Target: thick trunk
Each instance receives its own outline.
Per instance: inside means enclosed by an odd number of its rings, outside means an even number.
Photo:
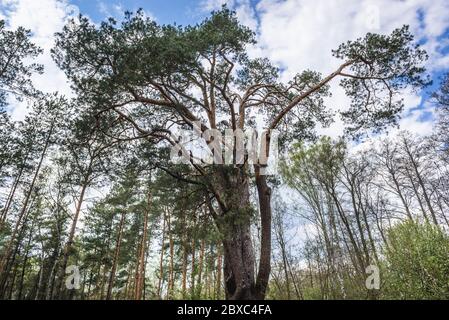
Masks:
[[[232,237],[228,238],[223,241],[224,253],[224,275],[226,298],[230,300],[249,300],[254,299],[255,275],[254,264],[255,266],[253,247],[251,241],[250,227],[248,223],[247,225],[236,225],[232,226]]]
[[[251,212],[248,179],[246,175],[241,170],[236,170],[232,172],[221,171],[219,175],[222,200],[226,207],[222,210],[220,219],[217,220],[217,224],[223,235],[224,263],[224,283],[226,299],[233,300],[249,300],[254,299],[255,279],[255,258],[251,236]]]
[[[221,174],[223,188],[220,192],[226,206],[226,211],[221,213],[224,217],[217,218],[217,224],[224,236],[223,240],[224,268],[224,283],[226,299],[235,300],[245,300],[264,299],[269,278],[270,272],[271,246],[271,189],[267,186],[266,176],[258,174],[260,169],[256,167],[256,184],[258,193],[261,223],[261,250],[257,277],[255,270],[256,259],[251,238],[251,208],[248,177],[245,172],[238,170]]]
[[[265,297],[267,287],[271,270],[271,221],[272,217],[271,206],[271,188],[267,185],[266,176],[260,175],[256,167],[256,183],[258,192],[261,222],[261,249],[258,272],[256,283],[256,299],[264,299]]]

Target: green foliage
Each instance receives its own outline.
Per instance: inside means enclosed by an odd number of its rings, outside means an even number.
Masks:
[[[43,66],[37,63],[25,64],[24,60],[30,58],[35,58],[43,51],[30,41],[31,31],[25,29],[20,26],[17,30],[11,31],[6,29],[6,24],[4,20],[0,20],[0,109],[5,105],[7,94],[12,93],[20,99],[22,95],[31,95],[35,93],[30,78],[33,73],[43,73]]]
[[[33,87],[30,78],[34,73],[43,73],[43,66],[36,63],[27,64],[26,60],[35,58],[43,51],[30,41],[31,32],[21,27],[14,30],[8,30],[5,20],[0,20],[0,186],[2,186],[9,165],[11,165],[17,160],[17,152],[20,148],[18,138],[14,133],[17,128],[17,124],[11,121],[10,116],[7,112],[7,100],[8,96],[12,96],[19,100],[23,100],[24,97],[29,97],[36,96],[37,92]]]
[[[280,145],[287,148],[294,139],[301,142],[293,146],[291,160],[282,167],[287,184],[313,200],[322,229],[333,223],[330,233],[335,239],[314,239],[306,244],[309,269],[293,266],[290,277],[303,288],[294,287],[297,297],[308,299],[357,298],[366,293],[352,261],[359,240],[373,220],[375,205],[361,191],[354,207],[367,208],[369,220],[360,225],[358,214],[344,218],[347,203],[334,205],[326,193],[331,192],[337,203],[340,198],[346,157],[346,143],[325,137],[309,147],[305,140],[317,141],[316,124],[329,125],[334,116],[324,101],[331,95],[329,81],[337,77],[343,78],[341,84],[352,101],[350,108],[341,115],[349,123],[348,132],[356,136],[368,130],[380,131],[395,122],[403,104],[395,97],[405,86],[420,87],[428,83],[421,76],[426,55],[413,41],[407,27],[395,30],[390,36],[369,34],[364,38],[341,45],[333,54],[344,61],[340,71],[324,76],[314,70],[301,70],[288,82],[281,81],[279,68],[267,59],[250,59],[246,49],[255,43],[255,33],[238,22],[236,14],[225,6],[194,26],[161,25],[146,16],[142,10],[135,13],[126,12],[121,24],[112,18],[95,25],[86,16],[71,20],[57,36],[52,54],[57,64],[67,75],[77,96],[71,104],[57,97],[40,97],[23,123],[12,123],[3,109],[8,93],[18,96],[38,96],[30,81],[31,74],[42,72],[42,65],[23,61],[35,58],[42,51],[29,41],[30,32],[22,28],[7,32],[5,22],[0,21],[0,182],[10,189],[11,209],[5,213],[0,248],[9,237],[15,248],[6,270],[0,277],[0,297],[42,299],[62,298],[64,256],[69,256],[69,264],[81,265],[85,283],[81,292],[71,293],[71,298],[103,298],[112,266],[116,266],[113,282],[115,299],[134,297],[133,287],[141,258],[147,273],[144,277],[146,297],[187,298],[209,298],[222,296],[218,259],[226,251],[219,243],[227,236],[241,242],[260,217],[252,195],[250,165],[221,167],[202,165],[194,166],[167,164],[173,133],[203,121],[201,128],[225,129],[255,127],[258,113],[270,128],[282,131]],[[421,237],[439,245],[430,249],[420,242],[413,244],[420,264],[416,275],[400,269],[407,261],[403,245],[391,246],[386,265],[397,266],[398,274],[386,272],[392,284],[385,292],[397,298],[397,290],[413,298],[401,281],[409,277],[425,283],[416,297],[447,297],[447,236],[425,228]],[[292,283],[283,284],[282,271],[268,294],[272,298],[286,297],[284,288],[293,289]],[[390,241],[413,243],[421,236],[407,238],[405,231],[391,231]],[[70,240],[66,242],[74,202],[81,211],[81,226],[75,218]],[[340,219],[351,232],[359,221],[358,233],[349,246]],[[55,165],[44,178],[37,163]],[[18,217],[23,195],[32,197],[23,206],[24,217]],[[174,289],[181,279],[190,283],[181,290]],[[101,198],[86,206],[86,201],[97,194]],[[339,208],[340,220],[334,213],[335,207]],[[22,273],[20,281],[15,276]]]
[[[201,58],[207,58],[219,49],[224,54],[243,56],[245,45],[253,41],[253,33],[238,23],[234,13],[224,8],[198,25],[184,28],[179,26],[159,25],[139,11],[135,14],[127,12],[121,26],[113,18],[103,22],[98,28],[85,17],[80,16],[78,21],[73,20],[63,28],[63,32],[57,34],[57,40],[53,55],[58,64],[74,82],[74,88],[79,90],[80,97],[92,102],[104,103],[112,98],[114,101],[133,98],[142,94],[156,98],[155,93],[143,88],[165,79],[171,83],[170,88],[185,90],[192,85],[191,74],[202,69]]]
[[[385,252],[384,278],[383,281],[384,285],[382,290],[385,297],[395,299],[449,299],[449,236],[437,226],[428,223],[420,224],[409,221],[398,224],[391,228],[388,233],[388,246]]]
[[[383,130],[389,125],[396,124],[398,114],[403,108],[403,100],[395,98],[395,94],[407,86],[420,88],[430,83],[428,78],[423,76],[425,69],[422,64],[428,59],[427,53],[417,45],[413,44],[413,36],[410,32],[408,25],[401,28],[396,29],[389,35],[384,35],[368,33],[364,38],[360,38],[355,41],[349,41],[332,52],[335,57],[348,61],[355,61],[350,67],[351,72],[349,77],[342,80],[341,84],[352,101],[349,110],[342,113],[342,117],[348,125],[347,132],[357,136],[361,129],[373,128],[377,132]]]
[[[302,186],[308,185],[311,180],[315,178],[321,183],[333,187],[342,165],[346,154],[346,144],[342,141],[332,141],[331,138],[324,136],[318,142],[308,146],[302,143],[295,143],[290,152],[289,162],[285,162],[281,164],[281,170],[285,180],[290,187],[295,188]]]

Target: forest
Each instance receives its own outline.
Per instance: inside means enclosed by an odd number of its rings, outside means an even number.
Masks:
[[[350,39],[328,54],[341,62],[339,67],[324,75],[312,70],[299,71],[287,84],[280,79],[280,68],[266,58],[251,58],[246,48],[256,42],[255,32],[240,23],[235,13],[225,6],[194,26],[160,25],[142,12],[127,12],[120,23],[111,18],[96,25],[83,15],[69,21],[56,36],[51,55],[70,83],[74,96],[41,92],[34,87],[31,76],[47,72],[35,59],[43,52],[31,39],[32,30],[8,28],[8,22],[0,19],[0,300],[135,300],[218,299],[241,300],[264,299],[301,300],[380,299],[449,299],[449,76],[430,80],[424,65],[428,57],[406,25],[388,35],[369,33],[358,39]],[[182,164],[170,161],[171,149],[179,143],[178,132],[195,129],[201,133],[253,128],[261,124],[266,131],[266,151],[270,155],[270,130],[279,130],[279,159],[277,175],[264,174],[266,165],[250,162],[245,152],[240,163],[231,145],[231,165],[193,161],[193,151]],[[404,130],[389,136],[388,131],[397,126],[405,103],[401,95],[404,89],[420,90],[429,87],[431,80],[438,81],[429,98],[436,110],[433,134],[419,135]],[[334,113],[327,103],[334,82],[340,85],[351,102],[344,111]],[[337,139],[320,134],[318,128],[328,126],[338,118],[345,124],[345,134]],[[28,112],[23,120],[12,119],[10,110],[13,103],[27,104]],[[214,145],[215,138],[202,135],[207,146]]]

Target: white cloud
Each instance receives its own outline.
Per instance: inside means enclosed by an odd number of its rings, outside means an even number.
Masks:
[[[123,4],[122,2],[112,3],[109,1],[105,1],[97,0],[97,7],[100,13],[105,17],[111,17],[119,21],[123,19],[125,11],[131,11],[135,12],[140,8],[130,8]],[[157,20],[155,16],[150,12],[146,10],[142,11],[146,17],[148,17],[153,20]]]
[[[116,17],[116,16],[120,17],[124,15],[125,10],[122,4],[120,3],[109,3],[106,1],[98,1],[98,2],[97,6],[101,14],[102,14],[107,17]]]
[[[236,1],[234,0],[202,0],[200,3],[200,7],[203,11],[207,11],[207,12],[219,9],[221,6],[226,4],[227,5],[230,7],[234,7],[236,3]]]
[[[254,9],[251,5],[250,0],[202,0],[200,3],[200,7],[203,12],[208,12],[215,10],[219,10],[222,6],[226,4],[229,8],[233,8],[236,12],[240,22],[241,23],[255,31],[258,26],[256,17]]]
[[[106,16],[111,16],[111,14],[108,8],[108,5],[103,1],[98,1],[98,2],[97,6],[100,13]]]
[[[287,81],[295,74],[305,69],[312,69],[326,74],[334,70],[340,62],[331,56],[331,50],[337,47],[340,43],[363,36],[366,32],[388,33],[404,24],[409,24],[417,38],[425,41],[425,47],[431,55],[428,67],[432,70],[438,70],[442,68],[449,68],[449,57],[439,52],[443,47],[447,47],[449,43],[439,38],[449,26],[449,1],[441,0],[428,1],[424,0],[313,0],[261,0],[254,8],[249,0],[204,0],[200,2],[202,10],[208,11],[220,8],[224,4],[236,9],[238,16],[242,23],[257,31],[259,43],[256,47],[249,50],[252,56],[266,56],[283,68],[282,78]],[[64,74],[56,67],[49,53],[54,41],[53,34],[60,30],[69,17],[78,13],[77,7],[69,4],[68,0],[0,0],[1,5],[0,16],[6,18],[12,29],[20,25],[33,30],[33,41],[44,49],[44,53],[38,60],[45,65],[45,75],[34,77],[36,86],[43,91],[70,94],[70,90]],[[415,113],[407,112],[420,104],[420,97],[411,93],[405,93],[406,109],[401,123],[409,127],[422,128],[418,118],[414,117]],[[333,97],[327,101],[332,110],[339,110],[348,105],[349,101],[337,82],[332,82]],[[123,13],[123,6],[120,2],[108,3],[104,1],[98,1],[99,8],[107,15],[118,15]],[[335,136],[341,134],[343,126],[338,120],[330,129],[326,129],[322,132]],[[24,105],[16,105],[14,116],[19,119],[25,114]]]
[[[449,57],[439,51],[448,44],[438,38],[449,28],[449,1],[445,0],[316,0],[260,0],[255,8],[251,8],[249,1],[206,0],[202,2],[203,8],[216,9],[225,3],[235,8],[239,17],[244,16],[245,24],[252,26],[258,33],[258,45],[249,52],[254,55],[267,57],[283,69],[282,79],[287,81],[295,74],[308,68],[327,74],[332,72],[341,62],[331,56],[331,50],[336,48],[341,43],[364,36],[368,32],[372,32],[388,34],[394,29],[406,24],[410,25],[411,30],[424,45],[430,56],[427,66],[430,71],[449,69]],[[409,110],[416,108],[421,101],[420,97],[407,91],[404,95],[406,105],[401,124],[411,129],[420,130],[431,125],[421,123],[415,112],[409,114]],[[328,99],[328,105],[334,110],[340,110],[349,104],[337,81],[332,83],[333,98]],[[330,128],[321,132],[335,136],[342,134],[343,124],[338,121]],[[245,15],[240,12],[251,13]]]
[[[79,13],[78,8],[70,4],[64,0],[2,0],[0,3],[4,12],[0,13],[5,16],[7,22],[10,28],[14,29],[20,26],[22,26],[32,31],[32,41],[44,50],[44,53],[38,58],[36,62],[43,64],[46,72],[42,75],[35,75],[32,80],[37,89],[47,92],[58,92],[70,96],[71,90],[64,73],[59,69],[51,58],[50,51],[54,44],[54,33],[61,30],[68,18]],[[13,103],[13,112],[12,114],[15,119],[22,119],[27,111],[24,103]]]

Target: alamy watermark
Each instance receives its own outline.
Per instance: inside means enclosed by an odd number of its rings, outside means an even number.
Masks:
[[[272,175],[277,174],[279,154],[278,145],[279,132],[277,130],[235,129],[226,129],[223,136],[222,131],[215,129],[203,129],[200,123],[194,123],[193,130],[181,130],[176,136],[175,142],[171,149],[170,160],[174,163],[194,164],[235,165],[237,166],[246,164],[259,166],[261,175]]]
[[[365,285],[368,290],[379,290],[380,288],[380,272],[378,267],[374,265],[368,265],[365,270],[366,274],[370,275],[366,278]]]
[[[67,267],[65,271],[66,275],[68,275],[65,281],[66,288],[69,290],[76,290],[80,289],[80,279],[81,277],[79,267],[75,265],[71,265]]]

